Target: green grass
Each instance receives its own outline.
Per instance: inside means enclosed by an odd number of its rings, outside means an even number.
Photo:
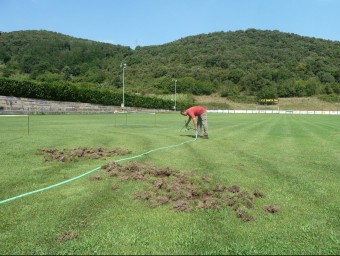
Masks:
[[[192,172],[198,175],[210,174],[214,182],[229,185],[236,184],[248,191],[261,191],[266,197],[255,199],[255,208],[251,210],[255,217],[254,221],[244,222],[231,208],[202,210],[190,212],[174,212],[169,205],[150,208],[144,202],[133,199],[133,194],[144,189],[146,183],[134,181],[122,181],[105,175],[104,170],[96,171],[104,178],[100,180],[91,180],[91,174],[66,184],[41,192],[0,204],[0,254],[209,254],[303,254],[340,255],[340,197],[339,193],[340,167],[340,116],[311,115],[209,114],[209,140],[199,140],[148,154],[133,160],[142,163],[149,163],[159,167],[167,167],[182,172]],[[36,155],[36,149],[43,148],[72,149],[79,147],[104,147],[109,148],[122,147],[131,150],[133,156],[155,149],[191,140],[192,131],[179,131],[186,119],[178,114],[124,114],[118,115],[40,115],[29,117],[29,136],[26,117],[10,117],[0,116],[0,201],[9,198],[58,183],[86,172],[111,161],[128,157],[120,156],[107,159],[87,160],[70,163],[44,162],[42,155]],[[266,213],[263,208],[268,205],[276,205],[282,210],[277,214]],[[69,231],[77,235],[68,239],[61,240]],[[112,184],[119,184],[119,189],[111,189]]]

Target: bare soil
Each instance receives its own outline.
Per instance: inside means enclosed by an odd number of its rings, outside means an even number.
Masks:
[[[245,221],[251,221],[255,220],[254,206],[258,199],[265,197],[263,193],[258,190],[250,192],[242,188],[236,184],[229,185],[218,183],[213,183],[211,175],[200,176],[193,173],[185,173],[174,170],[169,167],[159,168],[151,164],[132,162],[128,165],[123,166],[115,162],[111,162],[101,167],[108,178],[114,178],[119,181],[125,181],[129,180],[145,182],[147,189],[138,192],[133,195],[133,199],[144,201],[146,205],[153,208],[163,205],[169,205],[171,210],[182,212],[190,212],[195,210],[216,209],[220,209],[227,208],[232,209],[237,217]],[[55,148],[38,149],[37,154],[44,155],[44,161],[74,162],[83,159],[96,159],[128,154],[132,152],[127,149],[118,148],[112,149],[79,147],[71,150],[67,149],[59,150]],[[274,214],[279,213],[281,209],[275,205],[264,206],[264,212]],[[74,232],[70,232],[62,235],[57,239],[61,242],[75,238],[78,234]],[[94,174],[89,179],[98,181],[104,178],[99,174]],[[113,191],[119,189],[119,184],[112,184],[111,188]]]
[[[66,232],[62,234],[58,237],[58,242],[62,243],[63,242],[74,239],[78,237],[78,233],[75,231],[69,231],[67,232]]]
[[[171,210],[183,212],[190,212],[196,210],[230,208],[235,212],[236,216],[245,221],[250,221],[255,220],[254,211],[254,206],[257,200],[264,197],[264,194],[257,190],[253,192],[246,191],[236,184],[232,185],[216,184],[212,182],[211,175],[201,176],[190,173],[184,173],[173,170],[169,167],[163,168],[157,168],[155,165],[133,162],[126,166],[121,165],[115,162],[111,162],[101,167],[103,168],[108,176],[124,181],[128,180],[143,181],[147,182],[149,189],[138,192],[134,194],[134,199],[144,201],[150,207],[157,207],[161,205],[170,205]],[[266,206],[264,211],[270,213],[277,213],[281,210],[276,205]],[[113,191],[119,187],[114,183],[112,187]]]
[[[115,156],[120,155],[124,155],[132,153],[130,150],[120,148],[108,149],[100,147],[99,148],[85,147],[79,147],[74,149],[65,149],[61,150],[54,148],[44,148],[36,150],[36,154],[40,155],[44,155],[44,161],[47,162],[53,161],[66,162],[74,162],[78,161],[82,159],[98,159]]]

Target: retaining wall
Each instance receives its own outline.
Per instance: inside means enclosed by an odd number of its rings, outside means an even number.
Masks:
[[[104,114],[122,112],[170,112],[170,110],[161,110],[138,108],[125,107],[123,108],[119,106],[108,106],[93,104],[86,103],[66,102],[52,101],[32,99],[26,98],[6,96],[0,96],[0,114],[4,115],[7,114],[15,115],[22,114],[100,114]]]

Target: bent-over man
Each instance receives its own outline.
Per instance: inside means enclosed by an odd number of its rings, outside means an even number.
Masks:
[[[204,129],[204,136],[201,138],[208,139],[208,129],[207,116],[207,112],[205,108],[201,106],[194,106],[182,111],[181,110],[181,114],[184,116],[188,116],[189,117],[188,120],[185,125],[187,127],[191,120],[193,121],[194,127],[197,133],[197,135],[199,135],[202,129],[202,125]]]

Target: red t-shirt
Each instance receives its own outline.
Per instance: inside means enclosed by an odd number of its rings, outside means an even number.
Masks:
[[[192,107],[186,110],[187,114],[193,119],[197,116],[199,116],[203,114],[205,111],[206,113],[206,109],[203,107],[199,106],[195,106],[193,107]]]

